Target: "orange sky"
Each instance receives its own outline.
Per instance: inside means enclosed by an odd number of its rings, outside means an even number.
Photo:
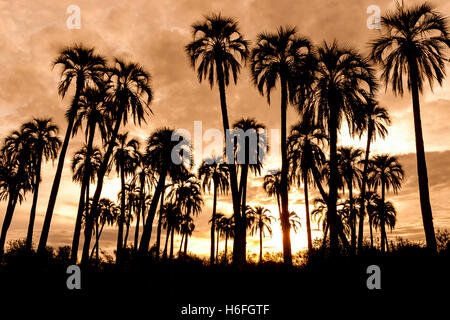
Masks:
[[[379,31],[366,28],[367,6],[377,4],[383,12],[393,6],[393,1],[342,1],[332,0],[312,1],[262,0],[222,1],[156,1],[140,0],[128,1],[106,0],[93,1],[0,0],[0,112],[0,135],[2,139],[11,131],[33,116],[50,117],[60,126],[62,137],[65,130],[64,112],[70,99],[61,100],[57,94],[58,72],[51,69],[51,62],[62,47],[76,43],[93,46],[110,60],[115,56],[139,63],[152,74],[154,94],[152,109],[154,113],[141,128],[129,126],[130,135],[144,140],[156,127],[167,126],[192,130],[194,121],[202,121],[203,129],[222,128],[217,88],[211,90],[208,84],[199,84],[182,48],[191,40],[190,25],[207,13],[220,12],[238,19],[242,32],[248,40],[254,40],[258,32],[274,30],[279,25],[296,25],[300,33],[307,36],[316,44],[337,39],[339,43],[356,48],[364,54],[368,51],[367,42],[379,35]],[[394,200],[398,213],[397,229],[389,237],[402,236],[414,240],[424,240],[420,211],[414,150],[414,137],[410,98],[407,94],[403,99],[381,89],[379,100],[390,112],[393,122],[387,140],[374,143],[373,152],[386,152],[399,155],[406,172],[403,190],[396,196],[389,194],[389,200]],[[427,89],[422,98],[422,118],[427,156],[432,205],[436,228],[449,228],[450,160],[449,123],[450,83],[447,79],[442,88],[435,88],[434,93]],[[238,85],[229,87],[227,94],[231,122],[244,117],[254,117],[271,129],[279,129],[279,95],[274,91],[271,107],[254,87],[246,67],[242,73]],[[84,142],[81,133],[70,144],[49,238],[50,246],[68,245],[72,239],[79,189],[71,180],[70,163],[72,155]],[[202,255],[209,251],[208,221],[211,213],[212,198],[207,194],[203,211],[196,220],[196,229],[189,245],[191,250]],[[38,238],[56,165],[48,163],[44,168],[36,221],[35,242]],[[27,200],[17,209],[7,239],[25,238],[31,199],[29,194]],[[268,207],[274,215],[278,214],[275,200],[266,197],[261,187],[262,178],[253,178],[249,181],[248,204],[262,204]],[[81,29],[69,30],[66,26],[67,6],[77,4],[81,9]],[[294,190],[290,196],[291,208],[304,218],[303,190]],[[113,172],[104,189],[103,195],[115,199],[119,186]],[[103,234],[101,248],[114,248],[116,231],[108,228]],[[274,225],[274,238],[266,241],[265,248],[278,250],[281,246],[279,227]],[[293,239],[294,250],[302,249],[307,241],[303,228]],[[352,141],[343,127],[340,143],[364,147],[364,142]],[[450,15],[450,3],[446,1],[433,1],[440,12]],[[229,198],[223,197],[219,201],[219,211],[232,213]],[[263,171],[279,168],[279,160],[269,156]],[[288,114],[289,123],[293,124],[297,117],[292,108]],[[6,202],[0,202],[0,221],[3,221]],[[249,238],[250,247],[257,244],[257,240]]]

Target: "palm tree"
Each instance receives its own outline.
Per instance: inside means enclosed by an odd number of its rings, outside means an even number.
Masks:
[[[93,145],[96,129],[99,128],[103,142],[104,144],[108,137],[109,131],[108,129],[111,124],[110,117],[105,112],[107,103],[106,98],[106,92],[109,86],[109,82],[106,81],[97,83],[97,87],[86,87],[82,92],[79,101],[79,105],[75,120],[73,127],[73,136],[83,126],[83,122],[86,122],[85,130],[86,154],[84,166],[85,167],[84,174],[81,178],[81,191],[73,239],[72,246],[72,253],[71,257],[72,263],[76,263],[78,251],[79,241],[81,230],[81,217],[84,212],[89,212],[89,207],[90,203],[89,198],[90,197],[89,184],[95,180],[91,179],[91,157],[93,154]],[[98,166],[95,170],[98,172]]]
[[[273,218],[270,214],[269,216],[270,210],[261,206],[255,206],[253,209],[251,206],[248,210],[249,219],[251,223],[250,228],[251,235],[253,236],[259,233],[260,245],[260,252],[259,263],[262,263],[262,245],[263,237],[265,237],[266,230],[271,237],[272,233],[271,225]]]
[[[342,178],[343,186],[345,183],[349,192],[349,222],[351,238],[351,244],[352,252],[356,251],[356,212],[354,204],[353,189],[353,185],[360,185],[361,179],[361,171],[358,166],[360,162],[360,158],[362,154],[362,150],[357,148],[349,147],[340,147],[337,152],[338,159],[337,161],[339,174]]]
[[[291,211],[289,214],[289,223],[290,229],[291,227],[295,234],[296,234],[301,226],[300,217],[295,213],[297,212]]]
[[[296,181],[299,188],[302,182],[304,189],[306,216],[307,237],[308,245],[308,251],[311,252],[312,248],[312,238],[309,207],[308,186],[314,181],[313,177],[317,174],[318,169],[325,161],[325,156],[321,148],[326,142],[327,138],[322,128],[310,121],[310,119],[304,118],[302,121],[292,127],[290,135],[288,139],[288,157],[291,169],[291,180]]]
[[[125,214],[123,220],[122,225],[125,224],[126,229],[124,237],[122,233],[123,238],[122,249],[127,247],[127,241],[129,233],[129,230],[131,223],[134,219],[133,213],[136,215],[140,206],[140,189],[132,180],[130,183],[126,183],[124,189],[125,195],[124,200],[125,198]],[[119,202],[123,201],[122,200],[122,190],[118,194]]]
[[[380,226],[381,234],[381,247],[383,252],[385,247],[389,252],[389,248],[386,231],[385,226],[389,227],[391,230],[395,227],[396,219],[396,210],[394,206],[390,201],[383,203],[379,197],[375,204],[372,218],[373,224],[376,230]]]
[[[123,228],[125,220],[127,219],[126,214],[126,208],[127,204],[126,197],[126,178],[131,175],[133,175],[138,165],[139,159],[138,151],[140,146],[139,142],[135,139],[128,139],[128,132],[117,135],[116,143],[113,149],[112,159],[116,169],[117,175],[120,176],[121,185],[120,214],[118,218],[118,228],[117,251],[117,257],[119,261],[123,243]]]
[[[131,182],[139,185],[139,204],[138,209],[136,213],[136,222],[134,244],[134,250],[137,251],[139,238],[139,228],[140,218],[142,214],[144,221],[145,205],[145,199],[147,194],[146,187],[150,188],[153,182],[153,176],[151,171],[148,165],[148,160],[146,157],[146,155],[138,151],[136,153],[138,160],[135,174]],[[159,251],[159,245],[158,247],[158,253]]]
[[[365,158],[363,163],[362,180],[361,184],[360,201],[359,227],[358,240],[358,249],[361,250],[363,241],[364,224],[365,206],[365,199],[367,179],[367,174],[369,162],[369,158],[371,143],[376,140],[377,135],[383,138],[387,135],[387,130],[386,126],[390,125],[391,121],[388,113],[386,109],[378,105],[376,101],[369,99],[369,103],[365,105],[364,116],[366,120],[364,126],[367,131],[367,141],[365,153]]]
[[[160,211],[162,217],[161,221],[163,226],[167,231],[166,234],[164,251],[163,252],[163,259],[167,258],[168,243],[169,239],[172,239],[170,253],[171,251],[170,258],[174,257],[173,256],[173,235],[175,231],[179,231],[181,221],[182,217],[182,214],[179,207],[175,202],[169,202],[164,204]]]
[[[53,123],[51,119],[44,119],[34,118],[33,120],[23,125],[23,130],[26,132],[31,145],[32,166],[34,166],[34,180],[32,188],[33,190],[33,200],[31,209],[26,241],[26,250],[30,251],[32,247],[32,243],[34,224],[36,214],[36,210],[38,198],[39,188],[41,180],[41,169],[43,161],[53,160],[56,159],[58,151],[61,145],[61,140],[57,137],[58,131],[58,127]]]
[[[105,59],[94,53],[94,48],[85,48],[80,45],[76,45],[62,50],[59,55],[53,63],[53,66],[60,65],[63,67],[60,75],[61,79],[58,89],[58,93],[64,98],[71,84],[75,83],[75,94],[70,107],[65,114],[68,122],[65,136],[59,156],[57,168],[51,191],[38,247],[38,253],[44,253],[46,246],[51,222],[62,175],[65,157],[70,139],[73,133],[73,128],[76,116],[79,106],[79,102],[81,94],[86,87],[90,85],[94,85],[103,81],[105,69]]]
[[[415,131],[417,166],[422,216],[426,238],[427,246],[433,252],[437,251],[431,206],[429,196],[428,179],[420,112],[420,92],[421,94],[426,80],[432,89],[435,79],[441,86],[445,75],[445,64],[448,60],[444,53],[450,46],[450,40],[447,21],[445,17],[433,9],[427,2],[410,8],[398,5],[396,9],[384,15],[381,19],[381,23],[386,32],[381,37],[371,43],[372,49],[371,56],[373,60],[381,65],[383,69],[382,77],[386,86],[391,82],[393,93],[403,95],[403,74],[407,76],[408,89],[412,95],[412,100]]]
[[[32,179],[34,172],[31,145],[28,132],[22,127],[20,131],[13,131],[10,135],[5,138],[4,144],[1,150],[2,156],[1,160],[2,174],[0,184],[0,194],[2,199],[9,198],[0,236],[0,259],[3,254],[4,247],[6,239],[7,232],[11,223],[17,202],[22,202],[26,192],[30,190],[32,185]]]
[[[246,233],[247,223],[246,206],[248,175],[249,168],[256,175],[261,175],[262,161],[265,155],[267,148],[267,142],[264,133],[260,132],[266,129],[264,124],[258,123],[255,119],[249,118],[243,118],[233,124],[234,135],[237,139],[237,143],[232,145],[235,149],[235,155],[240,171],[239,196],[241,204],[241,212],[242,222],[241,227],[245,230],[240,232],[245,235],[245,240],[243,244],[246,252]]]
[[[160,128],[153,132],[147,139],[146,151],[146,157],[149,161],[148,166],[158,177],[150,206],[148,212],[139,247],[140,254],[147,254],[149,249],[149,245],[152,231],[152,227],[158,204],[166,187],[166,177],[174,177],[187,170],[183,162],[179,165],[174,163],[172,160],[172,150],[174,150],[180,142],[171,140],[175,132],[176,131],[168,128]]]
[[[218,263],[219,257],[219,245],[220,237],[222,232],[222,228],[221,222],[222,224],[222,219],[226,217],[225,216],[223,213],[220,212],[216,213],[216,217],[213,225],[212,219],[209,220],[209,223],[211,223],[211,226],[216,233],[217,233],[215,250],[215,262]]]
[[[172,185],[169,194],[172,202],[176,203],[179,207],[181,212],[183,212],[186,222],[191,215],[198,215],[201,211],[202,206],[203,202],[201,191],[201,183],[199,182],[194,174],[187,172],[186,173],[179,175]],[[187,254],[187,238],[186,236],[184,247],[184,253]]]
[[[77,258],[79,241],[83,216],[88,212],[89,205],[90,183],[94,183],[103,159],[102,151],[97,146],[89,147],[88,145],[84,145],[81,149],[74,154],[72,161],[72,170],[73,174],[72,181],[81,183],[81,189],[77,215],[73,240],[72,245],[71,259],[72,263],[77,263]],[[88,177],[89,181],[84,181]]]
[[[228,261],[227,255],[228,249],[228,239],[230,239],[234,237],[234,220],[233,216],[229,217],[222,215],[218,221],[218,224],[220,229],[220,233],[224,234],[225,236],[225,246],[223,260],[226,264]]]
[[[192,237],[193,232],[195,229],[195,225],[193,221],[193,218],[189,216],[183,215],[181,219],[180,228],[180,234],[181,232],[183,239],[184,237],[184,256],[188,255],[187,254],[188,240],[191,235]],[[172,248],[173,246],[173,237],[172,240]]]
[[[280,185],[281,205],[282,212],[281,219],[281,223],[283,231],[283,246],[284,262],[288,264],[292,264],[292,256],[290,238],[288,199],[288,168],[287,145],[286,133],[287,125],[286,115],[288,102],[294,100],[294,91],[298,84],[303,69],[309,68],[311,45],[309,40],[298,35],[295,28],[287,27],[286,28],[280,27],[276,33],[262,33],[258,35],[257,43],[251,54],[251,64],[252,78],[260,93],[267,96],[268,103],[270,104],[270,94],[279,79],[281,90],[281,181]]]
[[[368,218],[370,237],[370,247],[373,248],[373,219],[376,209],[377,211],[377,206],[380,201],[380,196],[376,193],[372,191],[370,191],[365,193],[365,210],[367,214]]]
[[[230,130],[226,98],[226,89],[232,76],[235,83],[237,82],[241,64],[246,62],[248,55],[248,42],[241,35],[238,24],[233,18],[223,17],[220,15],[212,14],[204,18],[204,21],[193,24],[192,29],[193,41],[184,47],[194,69],[197,67],[197,73],[200,83],[207,76],[211,89],[216,81],[219,91],[224,137],[228,137],[227,129]],[[246,258],[245,245],[245,235],[240,227],[241,225],[240,204],[238,190],[237,174],[235,165],[231,159],[226,159],[228,160],[230,176],[230,188],[232,193],[233,211],[236,216],[236,231],[233,254],[233,262],[239,264],[245,263]]]
[[[267,196],[276,196],[279,213],[279,217],[281,220],[281,205],[280,201],[281,183],[280,185],[281,177],[281,170],[277,169],[279,170],[270,170],[264,177],[263,187],[266,192]]]
[[[404,177],[404,172],[401,165],[396,157],[385,154],[376,156],[370,161],[369,174],[369,180],[373,187],[376,193],[378,186],[381,186],[381,204],[386,204],[385,196],[385,192],[392,188],[395,194],[400,190],[402,181]],[[380,224],[381,230],[382,239],[382,243],[381,249],[384,253],[384,241],[383,235],[385,236],[385,231],[384,224]]]
[[[374,73],[367,60],[353,50],[341,48],[334,41],[330,46],[326,43],[318,49],[318,55],[317,80],[304,110],[305,114],[315,115],[319,124],[326,128],[329,138],[329,174],[328,215],[330,231],[330,248],[333,255],[337,254],[339,229],[336,210],[338,182],[337,157],[337,134],[344,117],[347,121],[352,135],[358,127],[358,118],[354,116],[359,108],[365,104],[376,88]]]
[[[108,169],[111,156],[115,146],[120,127],[128,123],[128,112],[132,115],[134,123],[140,125],[146,114],[151,111],[149,104],[152,99],[152,91],[150,87],[150,75],[140,65],[133,63],[126,63],[116,58],[114,67],[108,70],[110,85],[108,89],[108,103],[107,114],[111,117],[113,124],[110,135],[106,152],[104,156],[104,160],[99,171],[97,185],[94,195],[90,212],[94,217],[101,194],[105,175]],[[88,262],[88,258],[91,232],[88,232],[84,244],[82,261]],[[87,229],[92,229],[93,223],[88,219]]]
[[[116,222],[119,215],[120,210],[119,209],[114,202],[106,198],[102,198],[99,202],[99,214],[96,218],[94,222],[95,230],[95,243],[92,249],[90,256],[91,260],[95,249],[96,254],[96,258],[98,262],[99,256],[99,242],[103,229],[105,225],[112,226]]]
[[[198,179],[202,181],[202,185],[203,191],[209,190],[213,189],[213,207],[211,223],[211,238],[210,259],[210,263],[213,264],[214,262],[215,246],[215,240],[214,238],[215,234],[214,229],[216,217],[217,201],[218,193],[227,193],[229,189],[229,169],[227,165],[223,163],[221,158],[211,158],[203,161],[198,170]]]
[[[327,201],[321,198],[317,198],[313,200],[314,208],[311,213],[312,218],[316,221],[319,226],[321,222],[322,224],[323,236],[322,248],[325,248],[327,236],[329,228],[327,214],[328,211],[327,206]]]

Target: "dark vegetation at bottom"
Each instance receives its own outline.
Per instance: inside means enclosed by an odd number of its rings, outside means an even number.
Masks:
[[[250,263],[239,268],[228,265],[207,266],[203,260],[193,257],[186,257],[168,261],[156,261],[147,257],[131,257],[121,265],[105,262],[86,268],[82,268],[82,290],[68,290],[66,286],[68,260],[64,258],[64,252],[57,255],[40,256],[22,253],[6,256],[0,268],[0,283],[3,292],[7,292],[9,297],[20,296],[22,301],[46,301],[44,305],[63,307],[79,312],[85,308],[89,311],[92,306],[105,306],[101,308],[96,307],[89,312],[109,313],[122,312],[144,312],[148,319],[205,319],[209,317],[188,317],[180,315],[182,306],[214,306],[223,308],[228,304],[270,304],[270,314],[265,317],[253,315],[239,316],[216,314],[212,319],[291,319],[292,315],[303,314],[306,308],[322,313],[345,313],[349,306],[367,308],[371,313],[380,312],[385,308],[400,307],[401,299],[410,299],[409,309],[419,307],[411,301],[438,301],[446,296],[450,282],[450,250],[445,250],[436,255],[431,255],[423,248],[411,246],[387,253],[368,250],[359,256],[341,256],[334,258],[325,255],[319,250],[308,256],[302,266],[289,267],[280,263],[270,262],[259,264]],[[368,265],[378,265],[381,269],[381,290],[369,290],[365,283],[369,276],[366,272]]]

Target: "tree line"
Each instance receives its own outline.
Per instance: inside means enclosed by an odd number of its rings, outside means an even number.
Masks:
[[[432,87],[435,82],[441,85],[445,75],[446,50],[450,45],[447,20],[428,3],[412,7],[399,6],[381,18],[382,35],[370,42],[371,54],[365,58],[355,49],[342,46],[336,41],[317,46],[293,27],[279,27],[276,31],[260,33],[253,45],[244,37],[235,19],[215,13],[192,25],[192,40],[184,48],[199,81],[219,88],[220,109],[225,137],[228,130],[257,131],[266,127],[255,119],[245,117],[230,125],[226,91],[232,80],[237,85],[241,69],[248,62],[254,87],[271,102],[271,93],[278,87],[280,91],[281,167],[265,176],[263,187],[269,196],[276,196],[282,233],[284,263],[292,264],[290,231],[298,226],[298,216],[289,210],[289,188],[295,185],[304,189],[308,249],[312,248],[311,221],[312,217],[323,222],[324,244],[329,243],[330,254],[337,255],[341,245],[353,255],[363,248],[365,216],[369,219],[371,242],[373,246],[372,226],[381,230],[381,251],[389,248],[385,229],[395,227],[395,206],[386,199],[386,190],[400,190],[404,172],[396,157],[385,154],[370,156],[371,143],[377,138],[387,136],[390,119],[387,109],[378,103],[378,91],[381,81],[396,94],[403,95],[405,84],[412,97],[421,210],[427,246],[430,251],[437,251],[430,200],[420,112],[420,95],[427,83]],[[0,238],[0,257],[3,252],[6,237],[16,206],[30,190],[34,194],[26,243],[30,251],[43,162],[57,159],[57,165],[37,250],[39,254],[45,251],[67,151],[71,139],[80,131],[84,131],[85,144],[72,158],[73,181],[80,184],[80,194],[70,258],[76,263],[81,234],[84,229],[81,263],[88,264],[95,253],[98,259],[99,241],[104,225],[118,225],[116,259],[119,264],[128,242],[130,226],[136,217],[133,251],[140,255],[154,254],[160,258],[161,234],[166,229],[163,257],[174,257],[174,232],[182,234],[179,253],[187,254],[188,240],[195,228],[194,219],[204,206],[203,193],[213,192],[210,262],[217,262],[219,234],[225,234],[225,257],[228,250],[228,239],[233,238],[232,260],[237,266],[246,262],[246,233],[259,234],[261,260],[263,233],[271,231],[272,220],[266,209],[260,206],[252,208],[247,205],[247,182],[250,174],[261,175],[262,162],[250,163],[251,151],[246,144],[235,146],[235,150],[243,147],[246,162],[238,163],[220,156],[214,161],[203,161],[196,173],[189,162],[172,163],[172,151],[179,142],[172,140],[174,128],[157,128],[143,144],[121,129],[130,121],[139,126],[152,111],[150,106],[153,95],[150,75],[141,65],[116,58],[110,63],[93,48],[76,45],[61,50],[53,65],[61,69],[58,93],[64,98],[70,87],[74,87],[74,95],[65,114],[67,126],[63,141],[58,138],[58,129],[51,119],[33,119],[5,138],[0,156],[0,197],[8,202]],[[117,204],[101,197],[104,180],[114,170],[120,179],[121,186]],[[368,135],[365,150],[337,145],[343,122],[348,124],[350,136]],[[231,218],[217,212],[218,196],[230,190],[233,209]],[[287,109],[290,104],[298,111],[298,123],[287,131]],[[309,187],[317,188],[321,196],[313,201],[315,209],[309,213]],[[156,216],[156,244],[149,246]],[[381,71],[380,81],[376,76],[377,65]],[[97,136],[101,142],[100,147],[93,144]],[[90,184],[96,185],[91,198]]]

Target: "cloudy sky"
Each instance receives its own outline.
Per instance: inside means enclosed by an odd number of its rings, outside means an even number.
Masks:
[[[152,105],[153,115],[147,117],[147,123],[139,127],[129,126],[130,135],[143,140],[156,128],[163,126],[193,130],[193,121],[201,121],[203,129],[222,128],[217,88],[212,89],[205,83],[199,84],[184,52],[184,46],[191,40],[190,25],[212,12],[235,17],[239,22],[243,35],[252,42],[261,31],[271,31],[282,25],[294,25],[315,44],[337,40],[341,45],[358,49],[364,55],[368,53],[368,41],[380,35],[379,30],[370,30],[367,26],[367,7],[377,5],[382,13],[394,6],[394,2],[385,0],[324,0],[320,1],[288,0],[193,1],[181,0],[138,0],[128,1],[110,0],[88,1],[62,0],[10,1],[0,0],[0,139],[4,138],[8,133],[33,117],[50,117],[61,127],[60,136],[64,135],[66,125],[64,113],[70,102],[70,97],[63,100],[57,95],[59,71],[50,67],[61,48],[77,43],[95,47],[97,52],[111,59],[115,57],[140,63],[152,76],[154,99]],[[407,174],[401,191],[398,195],[388,194],[389,200],[394,201],[398,214],[397,228],[388,237],[402,236],[415,241],[424,241],[420,209],[416,169],[414,136],[410,96],[396,97],[389,91],[379,93],[380,104],[389,109],[393,122],[385,141],[377,141],[372,149],[374,153],[397,154]],[[430,188],[435,228],[450,228],[448,210],[450,203],[450,143],[447,137],[450,132],[450,81],[445,81],[442,88],[427,89],[421,99],[423,129],[427,154]],[[279,94],[274,92],[270,106],[254,87],[245,67],[237,85],[227,88],[230,122],[246,117],[254,117],[271,129],[277,129],[280,125]],[[80,187],[72,182],[70,168],[71,156],[83,145],[83,137],[80,133],[70,143],[48,243],[54,247],[71,243]],[[196,220],[196,229],[189,248],[200,254],[208,253],[208,222],[211,212],[212,198],[206,195],[204,210]],[[56,165],[49,162],[44,167],[36,224],[35,241],[38,240]],[[27,200],[16,210],[7,239],[25,238],[32,196],[28,195]],[[249,204],[264,204],[277,216],[276,201],[265,196],[261,186],[262,177],[254,177],[249,182]],[[66,23],[70,15],[66,9],[71,5],[77,5],[81,10],[81,29],[68,29]],[[290,210],[294,210],[304,219],[304,205],[302,190],[294,190],[290,197]],[[118,179],[111,173],[102,195],[115,199],[119,188]],[[116,235],[114,228],[104,231],[101,248],[113,249]],[[281,249],[280,231],[275,226],[273,239],[266,241],[265,247],[269,250]],[[302,228],[298,234],[293,236],[293,246],[296,251],[304,248],[307,239]],[[433,1],[438,10],[446,15],[450,15],[450,1]],[[343,128],[340,144],[363,146],[365,141],[352,141]],[[229,198],[223,197],[219,199],[219,210],[228,214],[232,213]],[[265,171],[279,167],[279,160],[272,155],[265,164]],[[288,114],[289,123],[294,124],[298,117],[292,108]],[[0,221],[3,221],[6,203],[0,202]],[[257,240],[248,239],[252,246]],[[416,3],[405,0],[405,4]]]

